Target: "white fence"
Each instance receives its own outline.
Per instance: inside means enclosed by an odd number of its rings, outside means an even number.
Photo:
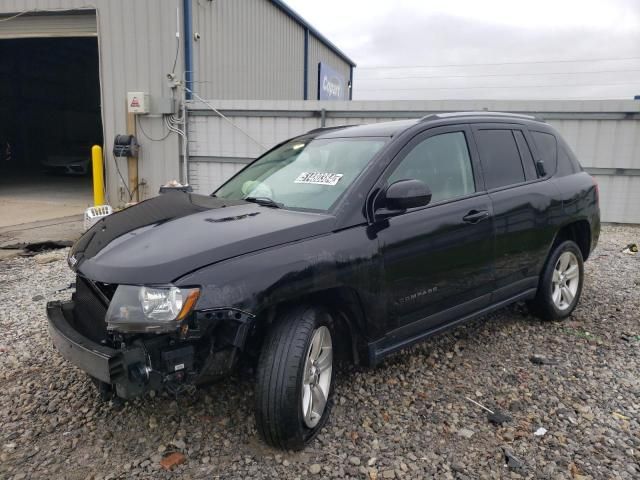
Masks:
[[[600,186],[602,217],[606,222],[640,223],[640,101],[396,101],[319,102],[315,101],[212,101],[207,104],[193,101],[189,106],[189,179],[197,192],[209,193],[246,164],[275,144],[318,127],[369,123],[419,117],[438,112],[480,110],[533,113],[541,116],[558,129],[575,151],[586,170],[596,177]],[[212,110],[211,105],[227,119]]]

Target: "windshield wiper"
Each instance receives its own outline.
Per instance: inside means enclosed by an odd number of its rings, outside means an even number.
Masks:
[[[255,203],[262,206],[266,206],[276,208],[283,208],[284,204],[276,202],[272,199],[267,197],[245,197],[244,199],[245,201]]]

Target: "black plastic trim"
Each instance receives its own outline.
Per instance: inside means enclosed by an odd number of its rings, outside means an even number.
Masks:
[[[47,309],[49,332],[54,345],[63,357],[92,376],[106,383],[113,383],[114,377],[122,372],[118,359],[121,352],[96,343],[88,339],[75,330],[66,317],[72,317],[73,302],[48,302]]]
[[[416,335],[391,343],[388,336],[399,336],[399,329],[374,342],[369,344],[369,361],[371,366],[377,365],[382,359],[390,354],[420,342],[430,337],[448,330],[466,322],[470,321],[518,301],[530,299],[535,296],[537,289],[533,288],[524,291],[510,298],[503,300],[451,321],[445,321],[439,324],[434,328],[422,332]],[[442,312],[440,315],[446,316],[446,312]],[[432,317],[427,317],[424,321],[428,320]],[[454,307],[452,311],[460,307]],[[470,301],[474,303],[477,301]]]

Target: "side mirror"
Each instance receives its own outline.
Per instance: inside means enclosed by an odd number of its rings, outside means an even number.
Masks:
[[[543,161],[537,161],[536,164],[536,168],[538,173],[540,177],[542,177],[546,176],[546,170]]]
[[[394,183],[387,187],[384,196],[384,206],[378,213],[385,217],[402,212],[408,209],[428,205],[432,197],[432,193],[429,187],[425,183],[420,180],[413,179],[411,180],[401,180]]]

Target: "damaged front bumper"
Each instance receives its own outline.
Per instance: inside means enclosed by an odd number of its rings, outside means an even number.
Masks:
[[[74,301],[61,302],[55,301],[47,304],[49,332],[54,346],[64,358],[104,384],[109,384],[118,396],[125,399],[137,397],[150,390],[160,390],[164,388],[174,392],[186,384],[203,383],[224,375],[232,369],[237,359],[237,353],[246,336],[247,324],[239,321],[232,331],[231,339],[241,338],[242,342],[229,342],[229,335],[221,335],[202,337],[193,336],[189,340],[182,341],[169,335],[144,335],[128,343],[120,342],[120,348],[114,348],[114,343],[106,340],[99,342],[82,333],[82,319],[77,318]],[[229,324],[220,325],[219,334],[229,329]],[[207,318],[216,316],[207,313]]]
[[[118,395],[124,398],[134,397],[144,392],[149,387],[145,373],[147,368],[145,350],[141,347],[135,347],[119,350],[95,342],[82,335],[74,326],[74,302],[50,302],[47,306],[47,312],[50,336],[55,347],[64,358],[80,368],[94,378],[103,382],[114,386]]]

